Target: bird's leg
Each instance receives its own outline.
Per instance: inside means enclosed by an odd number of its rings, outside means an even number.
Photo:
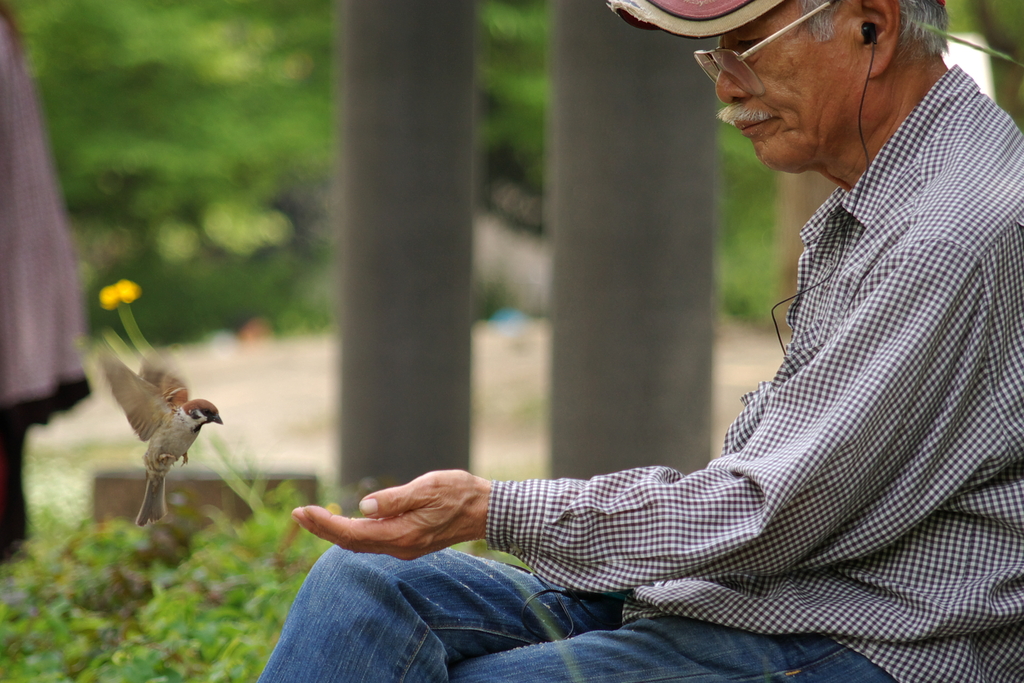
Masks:
[[[144,457],[144,462],[147,470],[155,473],[166,474],[177,459],[174,455],[164,453],[164,454],[153,455],[147,452]]]

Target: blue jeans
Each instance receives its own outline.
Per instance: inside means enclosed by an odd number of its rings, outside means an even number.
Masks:
[[[588,683],[690,682],[892,683],[893,679],[864,657],[826,637],[811,635],[765,636],[680,617],[666,617],[621,624],[622,599],[600,595],[583,595],[577,600],[549,590],[551,586],[521,569],[453,551],[441,551],[410,562],[379,555],[355,554],[333,546],[315,564],[295,600],[278,643],[258,683],[444,682],[553,681]]]

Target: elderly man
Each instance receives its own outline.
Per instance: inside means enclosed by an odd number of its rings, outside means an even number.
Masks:
[[[720,35],[720,48],[696,54],[726,106],[720,116],[747,136],[765,165],[788,172],[818,171],[839,186],[804,228],[797,297],[788,316],[795,334],[776,377],[743,398],[746,407],[728,432],[721,458],[688,476],[665,468],[645,468],[578,481],[487,482],[463,472],[436,472],[362,500],[363,519],[347,519],[310,506],[293,512],[302,527],[337,544],[315,566],[297,598],[262,681],[783,681],[1024,682],[1024,139],[1013,123],[960,69],[945,70],[942,40],[923,25],[946,26],[943,0],[609,0],[629,22],[690,37]],[[433,552],[456,542],[480,538],[523,559],[536,574],[449,551]]]

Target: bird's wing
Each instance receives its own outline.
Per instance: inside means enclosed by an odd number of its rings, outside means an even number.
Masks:
[[[144,358],[141,369],[141,378],[157,388],[162,398],[175,409],[188,401],[188,391],[185,383],[166,359],[152,355]]]
[[[162,418],[171,412],[171,407],[161,396],[158,387],[135,374],[116,357],[111,353],[101,353],[100,358],[103,370],[115,398],[124,411],[132,428],[142,441],[148,441],[161,423]]]

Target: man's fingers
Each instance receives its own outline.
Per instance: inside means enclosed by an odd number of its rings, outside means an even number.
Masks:
[[[404,530],[396,529],[395,519],[381,520],[352,519],[338,515],[334,515],[324,508],[317,506],[307,506],[293,510],[292,516],[303,528],[317,536],[347,549],[359,552],[383,552],[379,546],[390,543],[403,534]]]
[[[310,522],[303,507],[299,507],[294,509],[291,514],[292,518],[305,530],[310,531]]]
[[[396,488],[389,488],[370,494],[359,502],[359,509],[363,516],[372,519],[380,519],[395,516],[404,512],[408,509],[401,503],[405,497],[400,495]]]
[[[360,512],[366,517],[377,519],[397,516],[412,510],[421,508],[430,502],[429,494],[431,493],[429,486],[424,486],[425,477],[421,476],[406,484],[384,489],[370,494],[363,498],[359,505]]]
[[[359,502],[359,509],[365,518],[380,519],[399,515],[419,506],[410,503],[409,488],[412,484],[407,484],[402,486],[385,489],[370,494]]]
[[[297,508],[292,512],[292,516],[298,524],[308,531],[321,538],[340,545],[344,545],[345,530],[343,522],[349,521],[342,517],[333,515],[327,510],[318,506],[308,506]]]
[[[376,517],[379,507],[377,500],[371,497],[366,497],[359,504],[359,509],[362,514],[367,517]]]

